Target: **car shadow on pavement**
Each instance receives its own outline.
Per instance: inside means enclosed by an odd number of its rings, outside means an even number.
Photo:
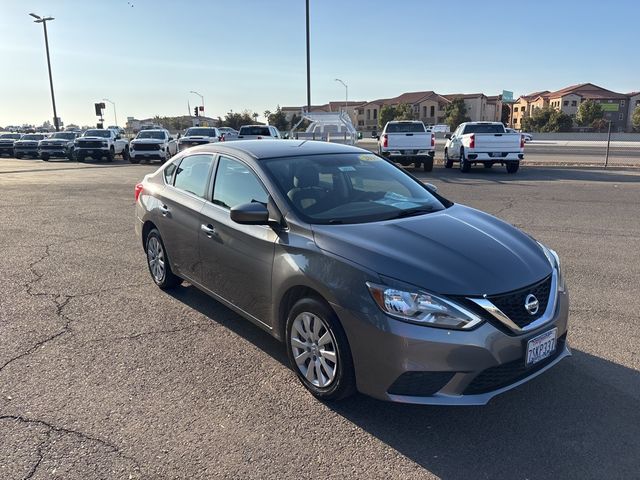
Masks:
[[[411,171],[411,173],[422,181],[427,182],[436,180],[448,183],[464,184],[476,180],[498,183],[515,184],[536,181],[559,181],[563,180],[574,181],[619,183],[640,183],[640,170],[630,169],[595,169],[524,166],[517,174],[509,174],[502,168],[496,167],[492,169],[474,168],[468,173],[462,173],[457,169],[450,169],[438,168],[429,173]]]
[[[640,372],[574,349],[573,355],[546,373],[515,389],[492,399],[488,405],[479,407],[443,407],[396,404],[376,400],[359,394],[343,401],[325,404],[332,410],[432,473],[444,479],[626,478],[637,478],[640,466]],[[171,292],[172,296],[249,341],[288,368],[286,353],[281,343],[228,308],[191,286],[182,286]]]

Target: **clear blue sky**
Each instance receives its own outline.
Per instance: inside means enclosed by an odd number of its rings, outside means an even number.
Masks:
[[[116,102],[120,125],[128,117],[187,114],[187,100],[193,105],[200,101],[190,90],[203,93],[208,116],[246,109],[257,111],[306,103],[304,0],[181,1],[149,0],[0,0],[0,125],[30,123],[40,124],[52,118],[42,27],[32,22],[29,12],[56,17],[48,26],[58,113],[66,123],[94,124],[93,103],[106,97]],[[517,95],[545,89],[554,90],[576,83],[591,82],[622,93],[640,89],[639,1],[524,1],[332,0],[311,0],[312,104],[344,99],[344,88],[333,79],[339,77],[348,83],[350,100],[370,100],[416,90],[433,90],[440,93],[481,92],[494,95],[507,88]],[[108,107],[106,120],[111,124],[112,112]]]

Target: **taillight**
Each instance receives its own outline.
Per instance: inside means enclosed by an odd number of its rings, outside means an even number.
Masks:
[[[137,202],[140,195],[143,190],[143,184],[141,183],[139,183],[135,185],[134,195],[135,197],[135,201]]]
[[[520,148],[524,148],[525,144],[525,139],[524,135],[521,135],[520,144]]]
[[[387,134],[384,134],[382,137],[382,146],[383,148],[387,148],[388,146],[388,138]]]
[[[432,132],[431,137],[431,147],[435,147],[435,136]]]
[[[472,134],[470,137],[469,149],[470,148],[475,148],[475,134]]]

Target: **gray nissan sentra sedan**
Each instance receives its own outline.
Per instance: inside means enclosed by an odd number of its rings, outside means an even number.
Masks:
[[[186,280],[284,342],[291,365],[304,386],[319,399],[336,400],[357,391],[381,399],[407,403],[467,405],[485,404],[489,399],[540,374],[570,354],[566,340],[568,321],[568,296],[557,254],[512,226],[488,214],[452,202],[391,163],[367,151],[338,144],[291,140],[264,140],[210,144],[185,150],[135,186],[137,227],[152,278],[161,289],[169,289]]]

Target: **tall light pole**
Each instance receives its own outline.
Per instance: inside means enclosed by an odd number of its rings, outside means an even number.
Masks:
[[[115,126],[118,126],[117,116],[116,109],[116,103],[106,98],[101,99],[112,104],[114,111]]]
[[[345,113],[349,114],[348,113],[348,87],[346,83],[343,80],[336,78],[335,81],[341,83],[345,88]]]
[[[195,91],[190,91],[190,93],[198,95],[201,99],[201,103],[203,112],[204,114],[204,96],[199,93]]]
[[[46,22],[54,20],[54,17],[41,17],[33,13],[28,14],[35,19],[34,23],[43,23],[45,42],[46,52],[50,86],[53,109],[54,119],[54,126],[57,131],[59,131],[59,125],[57,113],[56,108],[52,77],[50,59],[48,41],[47,29]]]
[[[309,7],[309,0],[306,0],[306,56],[307,78],[307,112],[310,112],[311,107],[310,76],[310,32]]]

